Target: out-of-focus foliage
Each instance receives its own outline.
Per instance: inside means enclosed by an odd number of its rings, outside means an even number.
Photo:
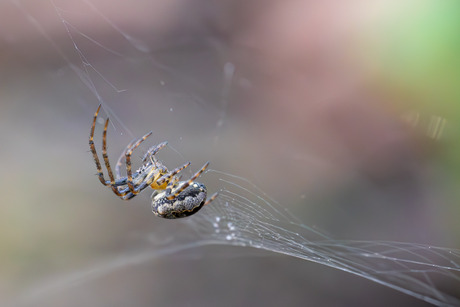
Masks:
[[[387,3],[375,9],[374,20],[370,22],[375,24],[362,32],[361,50],[356,53],[370,71],[375,87],[382,89],[391,98],[387,102],[400,111],[413,110],[427,118],[433,115],[445,118],[447,124],[439,143],[434,145],[438,147],[437,156],[456,179],[456,183],[460,182],[460,141],[458,137],[460,114],[460,1],[438,1],[422,0]],[[427,129],[426,125],[416,127],[422,134]]]

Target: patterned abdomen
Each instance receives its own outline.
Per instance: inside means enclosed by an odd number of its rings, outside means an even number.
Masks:
[[[160,192],[156,191],[152,194],[152,212],[157,216],[168,219],[174,219],[186,217],[192,215],[201,209],[205,202],[207,195],[207,191],[205,185],[200,183],[195,182],[184,190],[173,200],[168,200],[165,191]],[[181,182],[177,185],[180,186],[185,182]]]

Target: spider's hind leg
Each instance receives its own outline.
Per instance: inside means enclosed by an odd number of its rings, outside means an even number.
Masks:
[[[217,191],[216,193],[214,193],[211,197],[207,199],[203,206],[205,206],[212,202],[212,201],[216,199],[219,194]]]
[[[180,167],[178,167],[172,171],[162,176],[152,183],[152,188],[155,189],[161,189],[164,183],[169,183],[172,178],[181,171],[186,168],[192,163],[188,162],[186,163]]]
[[[175,190],[173,194],[170,193],[172,192],[167,190],[167,198],[168,200],[172,200],[174,199],[184,190],[198,178],[206,169],[209,165],[209,162],[206,162],[204,166],[187,181]]]

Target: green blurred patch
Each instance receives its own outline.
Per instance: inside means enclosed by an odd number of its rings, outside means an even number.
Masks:
[[[446,125],[440,140],[431,144],[433,161],[444,174],[446,197],[452,201],[453,216],[460,216],[460,208],[457,204],[460,197],[458,186],[460,182],[460,26],[460,1],[449,0],[443,1],[423,0],[387,3],[379,9],[375,19],[369,21],[370,25],[363,32],[361,50],[357,51],[364,66],[370,71],[375,87],[379,89],[388,100],[388,104],[401,111],[415,111],[427,117],[438,116],[446,119]],[[428,127],[417,127],[422,132]]]
[[[451,115],[453,111],[458,117],[460,109],[458,103],[460,96],[460,1],[425,1],[406,1],[402,4],[387,7],[387,12],[380,14],[375,26],[365,30],[365,57],[374,63],[378,63],[378,73],[389,90],[411,96],[415,107],[430,113],[437,113],[442,116]]]

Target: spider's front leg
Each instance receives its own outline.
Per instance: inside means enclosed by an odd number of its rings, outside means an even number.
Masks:
[[[207,162],[206,162],[204,166],[187,181],[181,183],[178,188],[176,188],[173,192],[169,184],[168,184],[167,190],[168,194],[167,196],[168,200],[172,200],[175,198],[198,178],[206,169],[209,165],[209,161]]]
[[[95,127],[99,111],[100,111],[101,107],[101,105],[99,105],[93,117],[93,121],[91,127],[90,133],[89,144],[90,150],[93,156],[94,161],[95,161],[97,172],[98,177],[101,183],[106,186],[109,185],[109,181],[106,181],[104,177],[101,164],[97,154],[96,149],[94,143],[94,137]]]
[[[139,193],[142,190],[135,187],[133,181],[133,177],[131,165],[132,165],[131,160],[131,156],[134,150],[152,134],[152,132],[149,132],[142,137],[138,139],[135,143],[127,147],[125,153],[125,159],[127,175],[127,184],[131,193],[135,195]]]
[[[169,142],[165,141],[161,143],[154,146],[149,149],[143,157],[142,160],[143,163],[146,163],[149,158],[153,164],[156,164],[157,160],[155,157],[155,156],[158,152],[160,150],[165,147],[168,143]]]

